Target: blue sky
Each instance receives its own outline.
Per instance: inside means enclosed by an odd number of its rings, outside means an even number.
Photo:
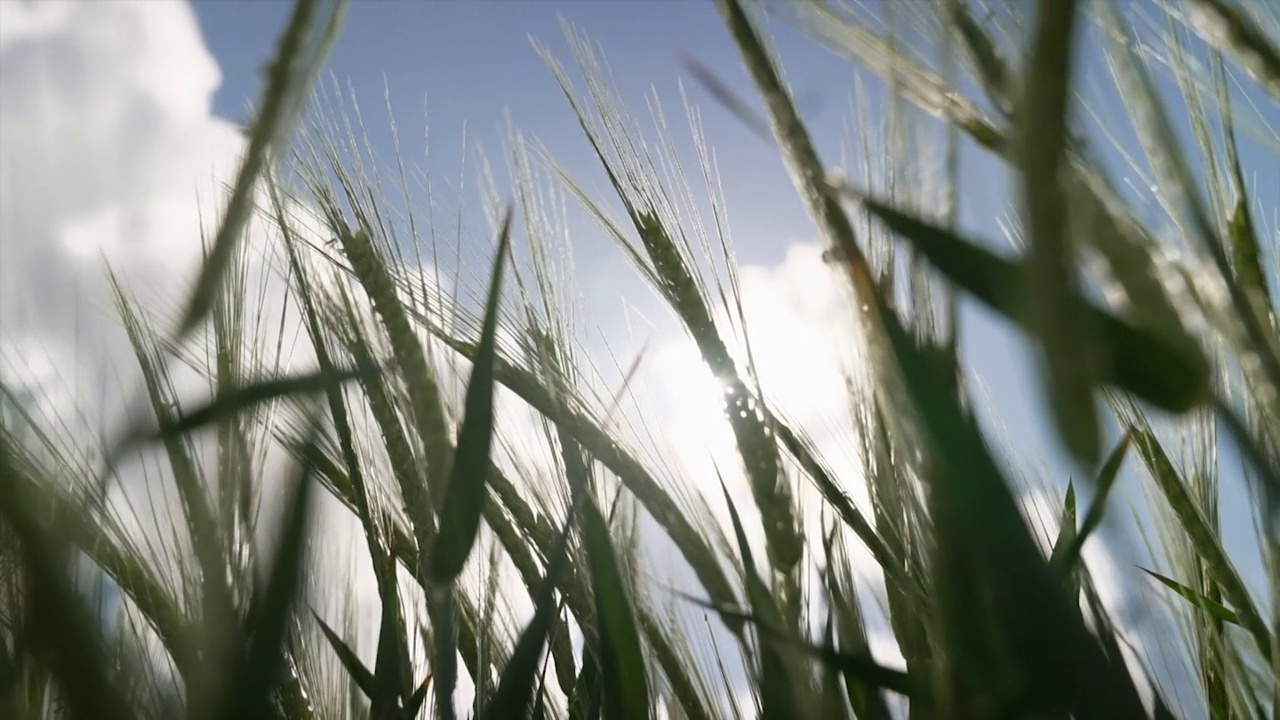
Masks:
[[[601,174],[550,71],[531,47],[530,36],[552,47],[561,62],[571,63],[559,21],[567,18],[603,47],[618,85],[634,111],[645,112],[643,100],[651,85],[656,85],[679,136],[683,136],[675,79],[684,75],[675,57],[678,49],[688,50],[716,69],[727,72],[743,91],[735,50],[712,3],[682,0],[586,2],[358,2],[352,4],[341,36],[332,53],[328,70],[358,91],[374,142],[391,153],[383,101],[384,82],[390,90],[391,109],[405,138],[421,132],[425,108],[429,115],[433,171],[455,176],[459,163],[464,124],[468,141],[481,143],[491,155],[501,151],[504,111],[510,111],[518,127],[544,141],[571,171],[594,178]],[[743,213],[741,225],[756,228],[760,236],[779,239],[809,231],[801,207],[776,155],[726,114],[713,111],[705,116],[708,132],[720,149],[725,192]],[[225,81],[215,97],[215,112],[241,118],[245,99],[256,96],[260,68],[288,11],[285,3],[208,2],[195,4],[209,47],[222,65]],[[777,38],[795,70],[800,94],[813,94],[818,135],[832,137],[839,135],[839,109],[852,79],[847,64],[805,41],[789,28]],[[775,262],[784,254],[780,243],[759,242],[744,249],[746,261]]]

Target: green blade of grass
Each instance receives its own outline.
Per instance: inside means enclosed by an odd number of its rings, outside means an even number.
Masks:
[[[843,545],[837,546],[835,528],[824,536],[823,547],[826,568],[821,572],[829,606],[828,629],[824,647],[835,648],[837,632],[842,649],[870,655],[870,645],[849,560]],[[885,699],[879,688],[855,677],[844,677],[845,693],[849,707],[857,718],[868,720],[888,720],[892,717]],[[831,684],[839,685],[840,670],[827,663],[823,669],[824,693],[832,691]],[[924,699],[918,697],[916,707],[923,712]]]
[[[613,546],[606,521],[590,495],[584,497],[582,509],[579,517],[583,541],[588,554],[592,585],[595,593],[601,650],[600,666],[604,687],[603,707],[606,717],[612,720],[647,720],[651,715],[648,675],[642,646],[633,610]]]
[[[312,516],[310,501],[313,484],[311,467],[304,464],[288,491],[276,550],[273,555],[267,584],[253,596],[247,621],[241,631],[242,654],[236,653],[223,675],[229,682],[223,684],[222,711],[214,716],[230,720],[234,718],[273,718],[270,699],[284,679],[286,664],[286,639],[293,616],[307,554],[306,542]],[[315,443],[319,428],[313,419],[311,444]]]
[[[603,689],[600,675],[601,671],[596,652],[588,650],[584,655],[581,669],[575,682],[574,691],[571,695],[570,719],[575,720],[600,720],[603,704]]]
[[[1087,321],[1094,327],[1104,362],[1103,380],[1160,408],[1174,412],[1184,412],[1207,403],[1212,397],[1208,362],[1199,352],[1192,353],[1187,345],[1169,343],[1164,337],[1086,304]],[[1019,262],[1002,258],[954,233],[897,210],[882,202],[859,196],[858,200],[873,215],[918,250],[953,283],[1007,318],[1029,329],[1031,322],[1019,300],[1026,276]]]
[[[1072,571],[1079,560],[1081,551],[1086,541],[1101,522],[1105,509],[1105,505],[1129,449],[1132,444],[1133,432],[1127,429],[1122,438],[1105,460],[1094,481],[1094,494],[1078,532],[1073,531],[1068,543],[1059,552],[1060,543],[1055,545],[1052,561],[1060,568],[1068,572]]]
[[[1222,604],[1174,580],[1154,571],[1139,567],[1140,570],[1170,589],[1193,605],[1209,613],[1217,619],[1237,626],[1241,626],[1240,620],[1237,614]]]
[[[413,694],[406,700],[402,717],[406,720],[416,720],[419,716],[427,695],[430,689],[434,675],[433,673],[428,673],[417,687]]]
[[[495,343],[503,274],[510,241],[511,211],[509,208],[503,221],[486,304],[481,336],[477,348],[471,376],[468,382],[464,405],[465,411],[458,438],[457,448],[440,523],[440,533],[433,550],[431,573],[432,581],[441,585],[450,583],[461,573],[479,530],[485,495],[485,478],[489,470],[494,419],[493,415]]]
[[[522,632],[500,677],[497,688],[478,716],[482,720],[499,720],[526,716],[529,708],[539,667],[539,660],[557,609],[555,592],[568,557],[568,539],[570,530],[578,511],[576,506],[571,509],[547,562],[545,577],[534,596],[534,616]]]
[[[323,61],[327,49],[336,35],[345,3],[341,0],[335,4],[321,40],[314,49],[307,47],[307,40],[316,22],[320,0],[300,0],[295,3],[289,23],[280,37],[276,54],[267,70],[267,83],[249,135],[249,142],[211,249],[201,269],[178,329],[179,338],[185,337],[211,310],[223,278],[231,266],[240,237],[252,213],[254,189],[260,174],[268,167],[272,154],[279,150],[286,131],[292,124],[299,100],[308,90],[310,77]]]
[[[1076,497],[1073,481],[1069,481],[1065,495],[1061,514],[1059,531],[1052,548],[1051,562],[1058,562],[1059,557],[1074,540],[1078,535]]]
[[[368,669],[359,658],[358,654],[317,614],[312,612],[322,631],[347,673],[366,696],[372,698],[375,693],[374,673]]]
[[[715,100],[732,113],[742,124],[767,143],[773,144],[774,140],[768,121],[752,108],[739,96],[715,73],[695,57],[685,52],[680,52],[677,59],[699,84],[711,94]]]
[[[678,642],[681,638],[663,628],[651,608],[637,604],[637,618],[647,646],[666,679],[667,684],[680,712],[686,720],[712,720],[715,716],[706,697],[699,689],[702,669],[689,660],[689,654],[678,653]]]
[[[807,717],[798,704],[798,693],[802,693],[802,687],[795,684],[796,678],[790,674],[790,669],[774,637],[761,637],[758,653],[758,678],[762,720],[778,720],[782,718]],[[732,498],[721,478],[721,488],[727,507],[742,561],[748,600],[753,614],[761,616],[770,627],[779,628],[784,627],[782,615],[767,586],[758,574],[749,542]]]
[[[364,369],[338,370],[322,370],[292,377],[274,378],[245,384],[240,386],[220,387],[214,398],[187,413],[179,411],[174,419],[162,418],[159,428],[149,431],[138,428],[124,434],[116,449],[107,456],[114,459],[140,442],[162,440],[166,437],[187,435],[198,429],[218,423],[259,406],[276,400],[301,397],[326,392],[356,378],[371,372],[380,372],[379,368],[372,367]]]
[[[433,628],[437,633],[435,655],[437,660],[438,712],[441,720],[451,720],[455,715],[452,696],[456,682],[456,663],[458,614],[452,584],[461,573],[475,543],[485,509],[487,476],[491,473],[491,449],[494,425],[494,368],[496,353],[496,336],[503,271],[509,246],[512,211],[509,207],[502,223],[476,356],[464,399],[464,412],[448,485],[441,510],[439,532],[431,549],[430,574],[433,595],[440,601],[432,613]]]
[[[945,0],[946,19],[964,44],[985,93],[1006,116],[1012,115],[1014,111],[1014,102],[1010,92],[1016,79],[996,44],[986,30],[972,15],[968,3],[963,0]]]
[[[1135,444],[1155,483],[1177,518],[1195,552],[1202,561],[1208,575],[1221,589],[1223,597],[1239,617],[1241,626],[1249,633],[1260,653],[1270,661],[1272,650],[1270,633],[1235,566],[1222,545],[1217,533],[1191,495],[1181,474],[1170,460],[1162,445],[1148,427],[1138,427],[1135,431]]]
[[[408,696],[412,668],[407,654],[400,653],[400,646],[406,634],[406,625],[403,619],[395,569],[395,554],[393,550],[372,560],[376,563],[381,563],[380,582],[381,600],[379,628],[372,682],[371,705],[370,712],[372,717],[385,717],[395,712],[401,695]]]
[[[852,688],[847,695],[841,686],[842,680],[838,670],[833,666],[828,664],[823,666],[820,679],[821,687],[820,691],[821,699],[821,717],[833,720],[850,720],[849,707],[856,696]],[[829,615],[824,624],[823,642],[825,647],[835,647],[834,630],[834,622],[833,617]]]

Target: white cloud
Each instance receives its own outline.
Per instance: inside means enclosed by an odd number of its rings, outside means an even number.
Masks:
[[[200,209],[212,220],[219,191],[215,181],[228,179],[242,142],[234,126],[210,115],[212,94],[220,79],[218,68],[203,45],[191,7],[177,3],[13,3],[0,4],[0,257],[0,338],[5,348],[0,373],[11,382],[60,377],[62,381],[44,387],[55,409],[86,408],[115,386],[111,364],[130,366],[111,308],[104,270],[108,262],[147,306],[162,307],[180,293],[200,259]],[[40,364],[26,369],[24,360]]]

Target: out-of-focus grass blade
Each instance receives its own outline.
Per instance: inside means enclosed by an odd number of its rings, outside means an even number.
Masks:
[[[555,591],[566,562],[569,532],[578,510],[576,506],[571,509],[547,563],[545,576],[534,597],[535,608],[533,617],[520,636],[502,673],[496,690],[479,715],[480,720],[502,720],[506,718],[525,717],[529,709],[539,668],[539,660],[557,609]]]
[[[463,569],[479,529],[485,496],[485,478],[489,471],[491,442],[493,433],[494,361],[496,354],[496,333],[503,274],[509,247],[512,213],[508,207],[502,226],[487,299],[481,334],[467,387],[464,405],[465,411],[458,437],[457,447],[443,510],[440,519],[440,532],[433,550],[432,565],[432,580],[441,585],[451,583]]]
[[[309,506],[313,483],[311,466],[303,464],[288,491],[278,544],[273,555],[269,580],[252,598],[249,614],[241,632],[243,652],[234,656],[224,675],[230,682],[223,685],[222,712],[214,716],[228,720],[248,718],[273,718],[271,699],[286,670],[286,639],[293,615],[303,569],[307,560],[306,543],[312,512]],[[318,419],[312,419],[309,445],[317,444],[319,434]]]
[[[1203,356],[1182,345],[1172,345],[1158,335],[1090,305],[1085,305],[1086,320],[1093,328],[1103,356],[1103,380],[1160,408],[1174,412],[1184,412],[1207,403],[1212,397],[1209,364]],[[1027,329],[1033,327],[1021,301],[1027,278],[1021,262],[1002,258],[952,232],[897,210],[884,203],[866,197],[854,195],[866,209],[914,247],[951,281],[993,309]]]
[[[799,647],[815,657],[825,666],[835,668],[844,676],[846,683],[857,681],[902,695],[907,698],[918,697],[912,678],[907,673],[880,665],[869,653],[855,653],[837,650],[830,646],[814,646],[803,643],[796,643]]]
[[[259,176],[270,163],[272,154],[278,151],[300,103],[299,99],[308,92],[313,71],[321,64],[340,24],[346,0],[334,1],[326,27],[315,47],[307,47],[322,0],[298,0],[288,24],[280,38],[275,57],[267,69],[267,83],[249,135],[249,142],[211,249],[202,267],[178,328],[178,338],[185,337],[210,311],[223,279],[231,265],[238,243],[254,207],[254,190]]]
[[[1204,610],[1220,620],[1237,626],[1241,626],[1239,618],[1235,612],[1218,602],[1196,591],[1185,585],[1154,571],[1139,567],[1142,571],[1161,583],[1195,606]]]
[[[1014,666],[1022,679],[1022,696],[1044,710],[1058,709],[1089,717],[1131,718],[1143,715],[1141,699],[1121,660],[1107,658],[1085,624],[1076,597],[1067,591],[1043,558],[1022,517],[1007,484],[974,421],[947,390],[949,375],[918,347],[889,308],[877,294],[875,311],[890,342],[893,360],[901,372],[901,387],[914,411],[929,468],[930,508],[939,549],[934,561],[938,584],[936,590],[947,653],[955,680],[965,685],[1000,668],[966,667],[970,652],[977,658],[1002,658],[1006,670]],[[999,636],[974,621],[985,616],[999,618]]]
[[[1273,45],[1263,32],[1235,8],[1219,0],[1191,0],[1190,24],[1205,41],[1228,54],[1263,88],[1276,100],[1280,102],[1280,49]]]
[[[1105,460],[1094,482],[1094,494],[1078,532],[1074,531],[1068,543],[1059,551],[1059,546],[1055,544],[1053,561],[1061,568],[1070,572],[1078,561],[1085,542],[1101,522],[1105,509],[1105,505],[1133,439],[1133,431],[1127,429],[1120,441]]]
[[[371,367],[363,369],[337,370],[322,370],[293,377],[274,378],[237,387],[221,387],[213,399],[188,413],[179,413],[176,419],[162,422],[159,428],[151,431],[136,429],[126,434],[109,457],[115,458],[140,442],[158,440],[168,437],[185,435],[204,427],[218,423],[239,413],[278,399],[300,397],[324,392],[371,372],[380,372],[379,368]]]
[[[946,19],[960,37],[973,63],[976,75],[988,96],[1000,111],[1007,116],[1014,112],[1014,103],[1009,93],[1016,78],[993,40],[982,25],[973,18],[967,0],[945,0]]]
[[[532,714],[531,716],[532,720],[547,720],[546,701],[546,692],[544,683],[540,683],[536,693],[536,698]]]
[[[6,644],[0,643],[0,702],[8,698],[19,680],[19,672],[20,662],[17,656],[20,651],[16,646],[12,654]]]
[[[312,612],[322,631],[347,673],[366,696],[372,698],[375,692],[374,675],[362,662],[356,652],[317,614]]]
[[[37,498],[35,502],[44,507],[50,516],[60,518],[60,532],[63,538],[81,551],[113,579],[121,593],[134,603],[174,659],[177,668],[184,676],[198,670],[191,640],[191,625],[173,597],[148,564],[134,553],[94,516],[90,505],[71,499],[60,487],[51,487],[47,479],[41,478],[30,457],[10,457],[11,469],[7,470],[3,481],[16,484],[11,492]],[[8,447],[13,448],[16,442],[0,423],[0,443],[9,443]]]
[[[1027,264],[1034,333],[1040,340],[1047,390],[1060,435],[1077,459],[1092,466],[1097,460],[1100,446],[1097,402],[1093,392],[1098,374],[1092,328],[1086,322],[1075,276],[1074,251],[1067,230],[1067,204],[1062,182],[1071,82],[1071,52],[1076,31],[1077,0],[1044,0],[1039,3],[1038,17],[1022,101],[1019,105],[1022,193],[1028,239]]]
[[[649,685],[643,650],[628,591],[624,583],[606,521],[590,495],[584,497],[582,508],[579,516],[583,541],[588,553],[592,585],[595,593],[601,650],[600,667],[604,683],[603,710],[609,720],[646,720],[651,716]]]
[[[768,144],[775,144],[768,120],[763,117],[742,98],[730,89],[726,83],[700,61],[688,53],[680,52],[677,59],[701,86],[702,85],[712,96],[750,130]]]
[[[27,622],[16,630],[40,651],[61,688],[70,717],[78,719],[128,720],[134,717],[122,689],[114,685],[106,672],[111,663],[101,644],[102,630],[63,571],[70,566],[70,546],[65,544],[58,525],[61,518],[55,515],[51,526],[38,518],[36,498],[25,490],[33,484],[22,476],[22,469],[13,461],[14,451],[6,434],[0,434],[0,516],[19,541],[17,550],[26,592]]]

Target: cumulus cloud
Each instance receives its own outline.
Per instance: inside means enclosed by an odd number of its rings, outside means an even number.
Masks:
[[[191,7],[177,3],[14,3],[0,3],[0,236],[0,337],[5,348],[0,371],[9,383],[36,387],[60,418],[73,406],[94,414],[85,404],[106,404],[100,393],[116,386],[114,371],[128,365],[128,352],[110,306],[105,270],[108,263],[146,306],[164,307],[180,295],[201,257],[201,213],[216,215],[218,186],[232,171],[242,141],[233,125],[210,115],[212,94],[221,78],[216,64],[202,43]]]

